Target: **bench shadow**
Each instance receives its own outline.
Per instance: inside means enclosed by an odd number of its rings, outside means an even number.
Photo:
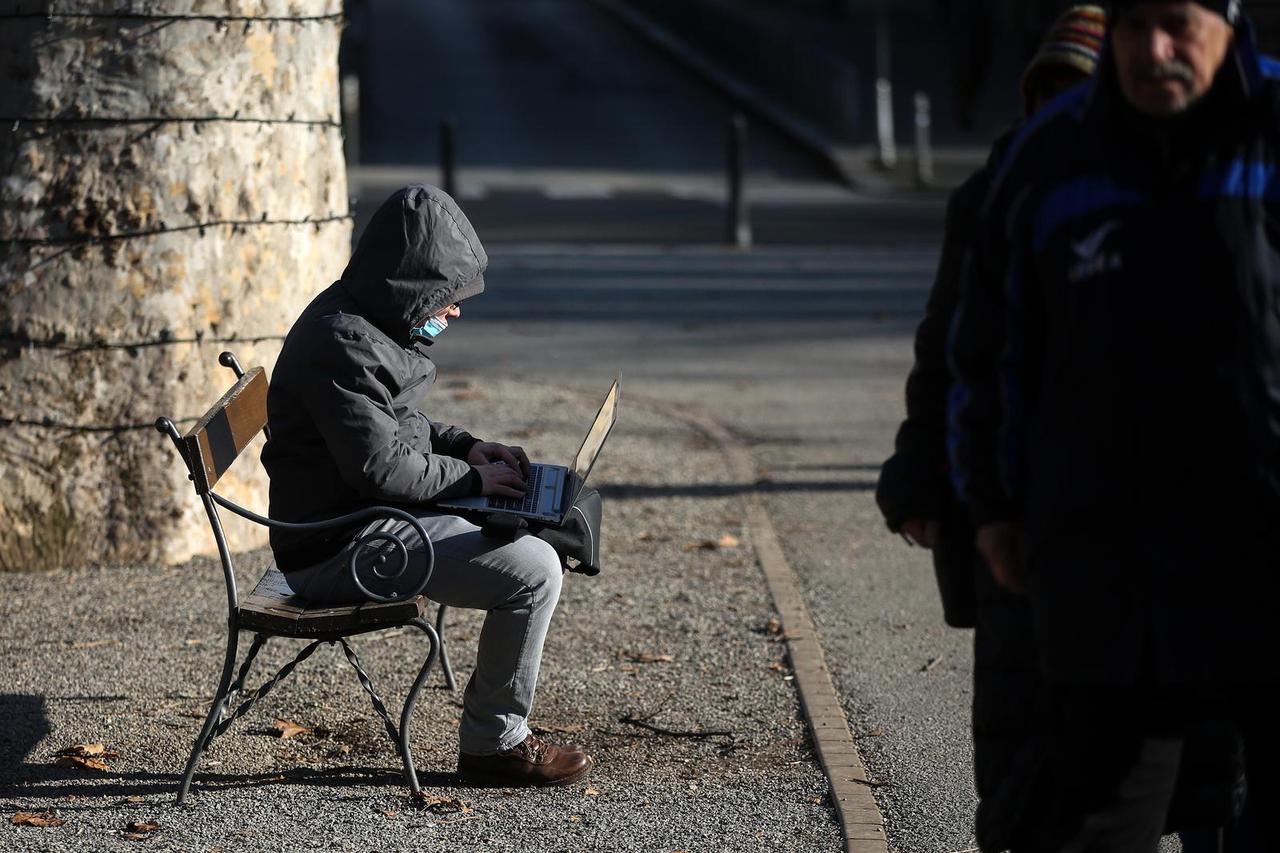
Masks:
[[[151,794],[167,794],[176,797],[181,778],[181,773],[89,771],[52,764],[26,765],[17,768],[19,779],[0,784],[0,798],[26,801],[39,800],[57,800],[72,796],[93,798],[143,796]],[[344,766],[328,768],[293,768],[276,772],[244,773],[197,773],[191,789],[192,796],[226,790],[241,790],[278,785],[306,785],[311,787],[340,789],[381,785],[402,789],[407,794],[402,768]],[[425,788],[455,788],[465,786],[456,772],[418,772],[419,784]]]

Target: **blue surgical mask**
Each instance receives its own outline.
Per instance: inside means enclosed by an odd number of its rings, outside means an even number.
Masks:
[[[411,338],[421,338],[429,341],[433,341],[448,327],[448,323],[445,319],[433,316],[428,318],[422,326],[414,327],[410,329],[410,334]]]

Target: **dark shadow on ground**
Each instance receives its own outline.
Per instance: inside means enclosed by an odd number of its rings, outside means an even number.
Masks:
[[[860,471],[872,473],[878,473],[881,469],[881,464],[859,463],[852,463],[848,464],[785,464],[768,466],[771,471]]]
[[[803,492],[819,493],[842,492],[862,492],[875,491],[875,481],[797,481],[779,482],[770,480],[760,480],[753,483],[673,484],[610,484],[599,487],[602,496],[620,499],[644,499],[674,497],[716,498],[753,493],[765,494]]]
[[[5,723],[0,728],[0,767],[14,768],[20,766],[26,757],[51,731],[50,723],[45,707],[46,697],[27,694],[0,694],[0,719]]]

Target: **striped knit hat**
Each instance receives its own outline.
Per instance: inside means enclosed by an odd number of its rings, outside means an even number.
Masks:
[[[1219,14],[1233,25],[1237,23],[1241,12],[1241,0],[1193,0],[1200,5]],[[1110,9],[1114,12],[1133,5],[1144,2],[1150,2],[1154,0],[1110,0]]]
[[[1030,99],[1035,95],[1038,79],[1047,73],[1074,70],[1084,77],[1091,77],[1097,68],[1106,35],[1107,12],[1099,5],[1076,5],[1067,9],[1053,24],[1026,70],[1021,81],[1021,95],[1028,114],[1032,106]]]

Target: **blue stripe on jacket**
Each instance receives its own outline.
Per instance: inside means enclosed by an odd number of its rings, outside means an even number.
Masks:
[[[972,400],[972,392],[970,387],[959,379],[953,367],[953,381],[948,397],[948,417],[947,446],[952,486],[955,493],[961,501],[969,501],[969,483],[968,470],[962,463],[961,448],[965,431],[959,423],[960,413],[968,408]]]
[[[1200,198],[1242,198],[1280,200],[1280,181],[1275,164],[1256,160],[1237,159],[1208,169],[1202,175],[1199,191]]]
[[[1119,186],[1107,175],[1089,175],[1069,181],[1050,192],[1036,214],[1033,241],[1034,250],[1037,254],[1044,249],[1051,236],[1062,226],[1072,221],[1110,207],[1139,205],[1145,202],[1145,197],[1136,190]]]

